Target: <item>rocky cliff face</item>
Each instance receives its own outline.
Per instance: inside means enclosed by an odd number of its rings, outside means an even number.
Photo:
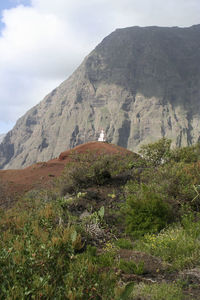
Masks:
[[[0,144],[5,136],[5,134],[0,134]]]
[[[165,137],[173,139],[173,145],[179,146],[191,144],[199,141],[200,134],[200,24],[189,28],[170,28],[148,27],[144,28],[136,27],[118,29],[103,40],[88,56],[70,78],[44,98],[44,100],[30,110],[17,122],[15,127],[6,136],[0,146],[0,168],[20,168],[36,162],[50,159],[59,155],[62,151],[88,141],[95,140],[101,128],[105,130],[108,141],[135,151],[143,144]]]

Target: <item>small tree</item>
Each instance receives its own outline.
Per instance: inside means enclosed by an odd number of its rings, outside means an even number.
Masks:
[[[135,193],[128,196],[127,200],[126,215],[125,220],[126,218],[126,232],[134,237],[138,237],[147,233],[154,233],[158,232],[162,229],[171,221],[172,215],[172,211],[170,206],[163,200],[162,196],[154,190],[153,186],[149,186],[144,184],[139,185],[135,184]]]
[[[152,143],[145,145],[142,146],[140,151],[139,152],[147,162],[149,164],[155,166],[157,166],[169,160],[170,156],[170,152],[171,140],[166,138],[163,138],[158,141],[154,143]]]

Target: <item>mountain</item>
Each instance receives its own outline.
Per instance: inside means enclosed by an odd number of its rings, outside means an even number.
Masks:
[[[48,95],[37,105],[31,109],[21,118],[17,122],[15,126],[5,137],[0,146],[0,168],[19,168],[27,166],[38,161],[44,161],[57,156],[67,148],[71,148],[82,143],[96,139],[102,127],[105,131],[108,141],[132,150],[137,151],[142,144],[157,140],[162,137],[171,138],[174,146],[190,145],[198,141],[200,136],[200,24],[188,28],[134,27],[118,29],[105,38],[85,59],[78,69],[65,81]]]
[[[5,136],[5,134],[0,134],[0,144]]]

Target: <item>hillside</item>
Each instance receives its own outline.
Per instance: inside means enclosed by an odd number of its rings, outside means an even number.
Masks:
[[[90,142],[85,144],[80,145],[70,150],[68,150],[60,154],[58,158],[55,158],[46,162],[39,162],[23,169],[15,170],[0,170],[0,182],[3,187],[4,185],[4,194],[6,193],[9,198],[20,196],[26,192],[32,189],[37,189],[43,187],[51,186],[51,182],[57,177],[61,175],[65,167],[72,160],[74,156],[80,154],[95,153],[98,155],[108,155],[119,154],[128,155],[133,153],[121,147],[115,145],[99,142]],[[7,201],[5,201],[5,196],[0,195],[0,205],[5,203],[5,207],[7,205]]]
[[[106,131],[107,141],[132,150],[137,151],[141,145],[162,137],[171,138],[175,146],[181,146],[194,144],[199,140],[200,104],[200,24],[187,28],[133,27],[116,30],[104,39],[85,59],[75,72],[64,82],[18,120],[14,128],[6,136],[0,146],[0,168],[19,168],[27,166],[39,161],[46,161],[57,156],[63,151],[85,142],[95,140],[102,127]]]
[[[8,207],[0,207],[0,299],[24,299],[109,300],[188,300],[199,299],[200,291],[200,198],[199,194],[200,168],[200,144],[170,151],[171,141],[165,138],[141,148],[142,157],[123,148],[105,143],[86,143],[63,153],[56,159],[20,170],[5,170],[0,172],[0,178],[5,184],[8,180],[10,185],[18,185],[23,188],[17,191],[18,197],[16,204],[11,200]],[[9,190],[4,190],[5,199]],[[10,200],[15,196],[13,192]]]

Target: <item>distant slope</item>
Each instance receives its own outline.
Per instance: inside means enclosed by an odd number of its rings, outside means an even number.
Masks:
[[[19,119],[12,131],[7,134],[0,146],[0,168],[19,168],[27,166],[39,161],[45,161],[57,156],[63,151],[85,142],[95,140],[101,128],[105,130],[108,141],[135,151],[144,143],[154,141],[164,136],[173,140],[173,145],[179,146],[196,143],[200,138],[200,24],[189,28],[132,27],[123,29],[118,29],[105,38],[85,59],[78,69],[73,73],[71,77],[48,95],[36,106],[27,112],[23,117]]]

